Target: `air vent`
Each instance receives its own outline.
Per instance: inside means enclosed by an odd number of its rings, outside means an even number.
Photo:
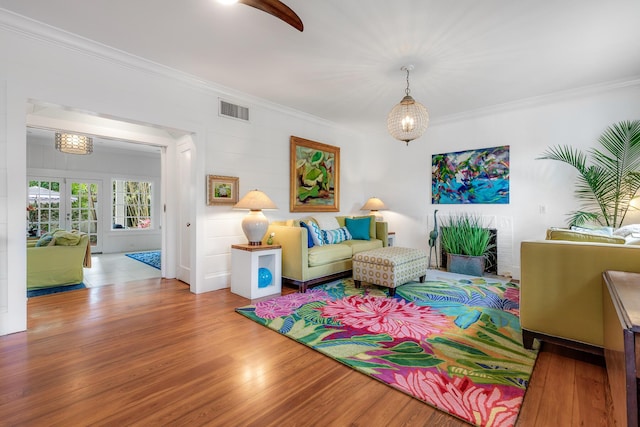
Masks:
[[[245,121],[249,121],[249,108],[237,105],[220,99],[220,115],[223,116],[236,119]]]

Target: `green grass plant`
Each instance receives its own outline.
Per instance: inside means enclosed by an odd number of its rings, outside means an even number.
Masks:
[[[490,247],[490,231],[482,226],[481,219],[476,215],[468,213],[460,213],[451,216],[445,219],[441,227],[441,244],[446,252],[451,254],[473,256],[484,256]]]

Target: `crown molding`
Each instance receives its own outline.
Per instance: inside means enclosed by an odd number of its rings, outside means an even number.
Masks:
[[[101,60],[140,72],[145,72],[151,74],[178,81],[191,87],[217,97],[227,97],[231,99],[240,99],[245,104],[263,107],[319,124],[339,129],[353,134],[353,130],[347,127],[307,113],[212,82],[109,46],[7,10],[0,7],[0,28],[37,41],[50,44]]]
[[[619,80],[601,83],[552,93],[523,99],[516,101],[494,105],[464,112],[441,117],[433,120],[431,124],[435,125],[446,124],[475,118],[544,105],[597,94],[627,87],[640,86],[640,75],[631,79]]]

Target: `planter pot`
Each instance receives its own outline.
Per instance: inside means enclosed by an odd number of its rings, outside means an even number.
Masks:
[[[480,277],[483,276],[485,265],[485,256],[471,256],[452,254],[447,254],[447,271],[454,273]]]

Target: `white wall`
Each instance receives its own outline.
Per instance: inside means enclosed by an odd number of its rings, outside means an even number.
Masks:
[[[379,175],[388,178],[367,184],[367,189],[383,199],[390,209],[383,214],[397,234],[397,245],[428,248],[428,233],[433,227],[433,211],[438,208],[438,217],[456,211],[473,212],[482,215],[494,226],[498,227],[499,273],[520,277],[520,241],[543,238],[549,226],[567,226],[567,213],[577,209],[578,205],[574,196],[575,172],[569,165],[548,160],[536,160],[549,146],[567,144],[584,150],[597,145],[597,139],[608,126],[619,121],[640,119],[640,80],[621,84],[615,84],[525,101],[452,118],[431,125],[424,136],[405,147],[387,139],[384,135],[373,135],[382,151],[378,161]],[[433,154],[496,146],[510,145],[510,203],[506,205],[431,205],[431,158]]]
[[[101,235],[102,253],[112,253],[151,250],[161,248],[162,205],[160,196],[161,192],[161,162],[160,153],[146,153],[138,151],[110,151],[102,147],[96,147],[91,155],[82,156],[63,154],[54,149],[53,140],[43,141],[28,135],[27,148],[27,173],[29,177],[48,178],[71,178],[98,182],[102,191],[98,195],[99,199]],[[152,182],[153,190],[153,212],[154,228],[139,230],[113,230],[110,212],[111,204],[111,179],[127,179]]]
[[[181,130],[194,141],[192,188],[177,188],[175,144],[168,144],[163,186],[167,203],[167,242],[176,242],[178,192],[188,191],[194,195],[191,210],[192,256],[191,289],[197,293],[229,286],[230,244],[245,241],[239,225],[244,211],[232,211],[229,206],[207,207],[205,203],[205,174],[238,175],[242,194],[255,186],[267,192],[281,209],[266,214],[271,218],[288,216],[288,170],[289,136],[294,135],[341,147],[343,164],[341,210],[349,213],[352,200],[364,201],[361,179],[363,166],[358,162],[361,140],[358,136],[325,121],[274,105],[266,101],[209,84],[87,41],[7,15],[0,13],[0,104],[0,120],[7,121],[0,129],[0,269],[0,335],[26,329],[25,201],[26,197],[26,102],[42,102],[136,123]],[[218,97],[251,107],[251,124],[245,124],[218,116]],[[176,264],[176,248],[168,248],[171,263]],[[41,65],[66,63],[64,68]]]
[[[289,212],[289,159],[290,137],[292,135],[340,147],[341,164],[340,187],[340,211],[345,214],[361,212],[356,210],[364,203],[362,179],[366,167],[357,161],[362,150],[361,138],[349,132],[316,120],[293,120],[281,111],[254,105],[250,107],[250,123],[220,117],[215,129],[210,129],[207,138],[208,147],[216,147],[206,152],[206,174],[212,174],[239,177],[240,197],[255,188],[264,191],[278,206],[278,210],[263,212],[270,220],[301,217],[305,214]],[[247,243],[241,229],[241,221],[248,211],[234,211],[230,205],[206,206],[205,265],[205,280],[214,288],[228,287],[230,282],[230,248],[232,244]]]

